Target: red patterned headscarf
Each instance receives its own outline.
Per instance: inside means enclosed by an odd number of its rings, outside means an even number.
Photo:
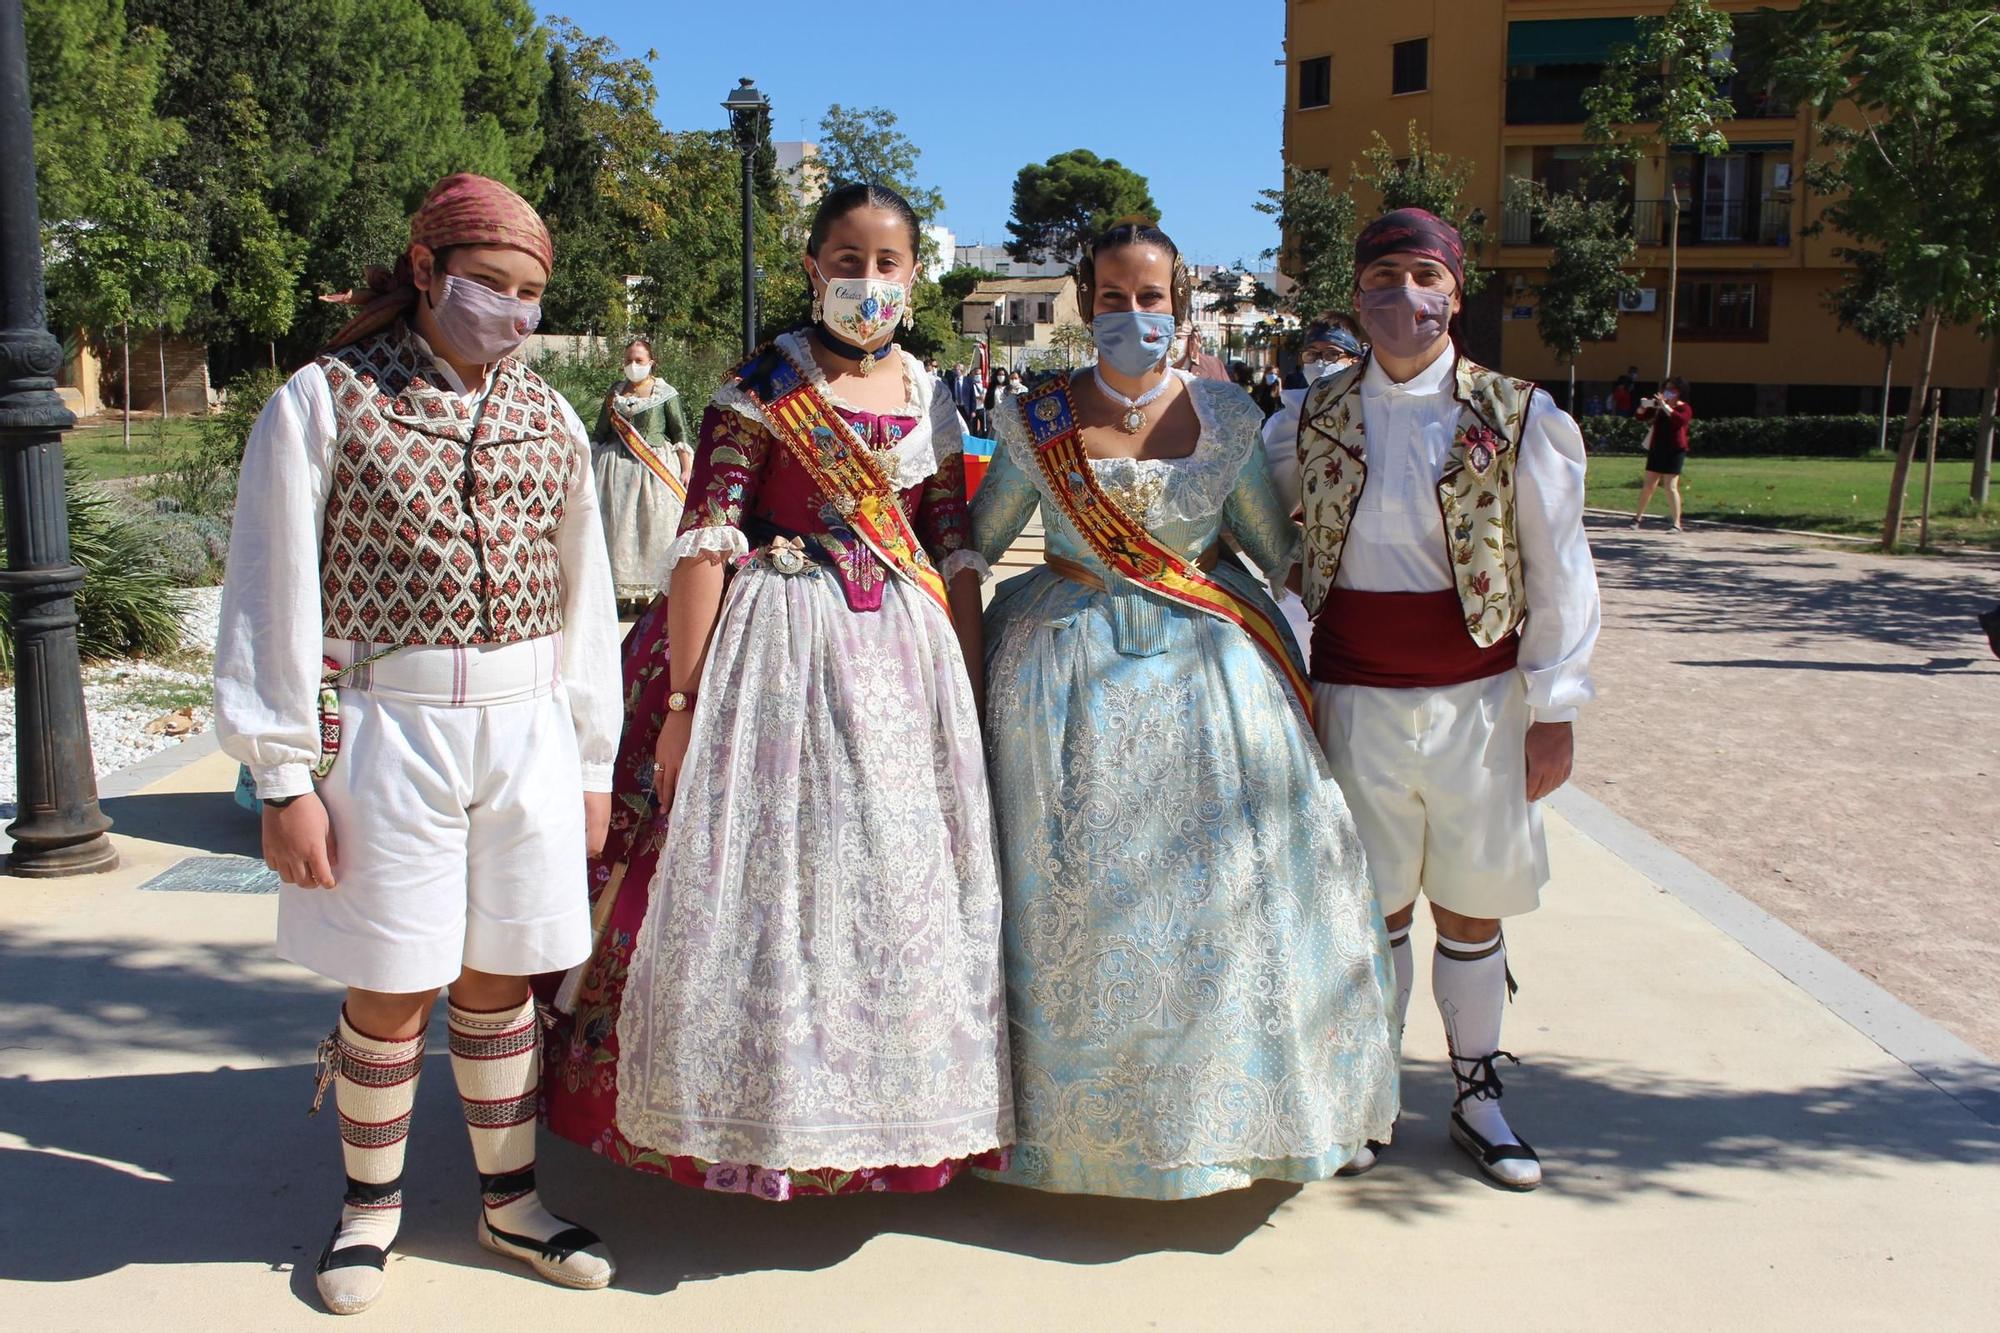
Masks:
[[[1456,286],[1463,288],[1464,244],[1458,230],[1432,213],[1418,208],[1405,208],[1386,213],[1363,230],[1355,241],[1355,269],[1357,277],[1371,263],[1390,254],[1413,254],[1432,259],[1443,265],[1452,273]]]
[[[435,250],[464,245],[496,246],[517,249],[537,259],[548,274],[553,268],[553,243],[548,229],[534,208],[517,193],[499,181],[468,173],[456,173],[437,182],[410,222],[410,243]],[[362,340],[405,316],[417,299],[407,250],[392,270],[370,265],[362,288],[321,299],[361,306],[362,310],[325,345],[327,352]]]

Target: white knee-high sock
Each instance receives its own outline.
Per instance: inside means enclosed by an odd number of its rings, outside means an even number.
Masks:
[[[1455,1075],[1462,1091],[1475,1075],[1482,1081],[1492,1077],[1491,1057],[1498,1051],[1504,1007],[1508,996],[1508,976],[1503,935],[1497,933],[1487,940],[1468,943],[1439,934],[1433,964],[1433,991],[1446,1031]],[[1487,1091],[1475,1091],[1455,1108],[1473,1130],[1494,1144],[1519,1142],[1501,1112],[1497,1096]]]
[[[402,1041],[385,1040],[362,1033],[350,1023],[343,1007],[336,1029],[321,1050],[333,1081],[347,1185],[334,1251],[360,1245],[390,1249],[400,1228],[405,1150],[425,1043],[423,1033]]]
[[[1392,1035],[1399,1049],[1406,1024],[1408,1010],[1414,983],[1414,962],[1410,936],[1411,926],[1405,926],[1388,934],[1395,979],[1394,1012],[1395,1024]]]
[[[490,1227],[544,1241],[570,1225],[548,1213],[539,1200],[534,1176],[540,1063],[539,1018],[532,998],[517,1006],[494,1012],[470,1011],[447,1005],[452,1065],[481,1182],[483,1207]]]

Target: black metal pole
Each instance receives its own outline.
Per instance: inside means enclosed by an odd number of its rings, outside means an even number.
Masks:
[[[741,205],[743,320],[743,356],[747,360],[756,348],[756,327],[754,259],[753,181],[756,142],[753,130],[738,135],[741,163]]]
[[[18,817],[7,831],[15,842],[6,867],[14,876],[51,877],[111,869],[118,857],[106,834],[112,823],[99,809],[81,682],[75,599],[85,572],[72,560],[64,489],[62,435],[75,421],[54,390],[62,352],[46,324],[22,0],[0,0],[0,482],[3,486],[8,559],[0,586],[11,598],[15,674]]]

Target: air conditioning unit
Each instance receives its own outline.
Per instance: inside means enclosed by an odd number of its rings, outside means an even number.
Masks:
[[[1620,296],[1619,302],[1621,313],[1652,313],[1657,310],[1658,292],[1657,288],[1646,287],[1626,292]]]

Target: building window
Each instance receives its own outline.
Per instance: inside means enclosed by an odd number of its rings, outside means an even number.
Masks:
[[[1428,37],[1395,43],[1392,48],[1392,95],[1397,95],[1428,91]]]
[[[1036,308],[1036,323],[1051,323],[1053,318],[1050,299],[1045,298],[1037,299]]]
[[[1299,65],[1299,109],[1312,109],[1330,105],[1331,57],[1318,57],[1301,61]]]
[[[1585,91],[1599,81],[1615,47],[1637,41],[1637,21],[1632,18],[1599,18],[1593,19],[1520,21],[1508,23],[1506,115],[1508,125],[1583,123],[1587,116],[1581,100]]]
[[[1678,284],[1675,317],[1676,336],[1687,340],[1764,342],[1769,340],[1770,285],[1768,275],[1728,273],[1724,274],[1682,274]]]

